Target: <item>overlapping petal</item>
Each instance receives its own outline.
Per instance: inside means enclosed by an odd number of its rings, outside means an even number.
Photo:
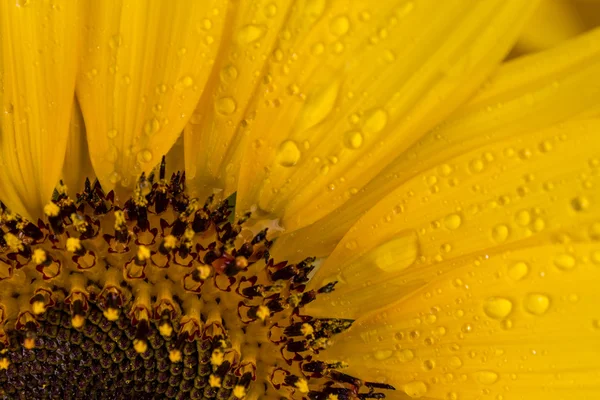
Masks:
[[[142,172],[148,173],[175,142],[189,119],[201,95],[215,60],[228,14],[228,2],[224,0],[170,2],[172,1],[96,1],[87,3],[87,22],[83,33],[84,43],[77,86],[77,93],[84,116],[92,164],[104,188],[110,191],[118,182],[121,187],[130,187]]]
[[[81,10],[79,1],[36,2],[27,0],[0,3],[0,98],[2,106],[0,140],[0,164],[2,171],[0,182],[0,198],[12,211],[34,218],[40,216],[43,207],[49,199],[61,173],[67,142],[74,92]]]

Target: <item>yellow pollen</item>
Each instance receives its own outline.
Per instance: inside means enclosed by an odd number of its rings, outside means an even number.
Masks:
[[[211,374],[209,378],[209,385],[212,387],[221,387],[221,380],[220,378],[216,376]]]
[[[263,321],[270,315],[270,311],[269,308],[263,305],[262,305],[258,307],[257,316],[261,321]]]
[[[203,264],[203,265],[198,266],[197,269],[200,275],[200,277],[202,280],[206,280],[210,275],[211,274],[211,270],[210,266],[206,265]]]
[[[224,353],[221,351],[217,349],[216,351],[215,349],[211,355],[211,361],[210,359],[211,364],[215,366],[219,366],[223,363],[224,359]]]
[[[83,316],[79,315],[75,315],[71,320],[72,324],[73,327],[77,329],[82,327],[85,321],[85,319]]]
[[[151,254],[149,249],[146,246],[140,245],[138,248],[137,254],[137,258],[142,261],[149,259]]]
[[[4,238],[7,244],[11,251],[19,251],[23,250],[23,246],[21,240],[19,239],[14,235],[10,233],[6,233],[8,234],[5,234]]]
[[[29,350],[34,349],[35,347],[35,340],[32,338],[25,338],[22,346]]]
[[[243,386],[237,385],[236,385],[233,390],[233,396],[240,399],[246,396],[246,390]]]
[[[123,211],[119,210],[118,210],[114,212],[115,221],[114,226],[115,229],[119,230],[122,226],[126,224],[126,221],[125,216]]]
[[[119,316],[119,309],[109,308],[103,312],[103,314],[107,320],[111,321],[115,321],[118,320]]]
[[[7,358],[3,358],[1,359],[0,360],[0,370],[6,370],[10,366],[10,362]]]
[[[81,243],[80,239],[71,237],[67,239],[66,243],[66,247],[69,252],[75,252],[81,249]]]
[[[43,249],[37,248],[39,249],[35,249],[32,256],[32,260],[38,265],[42,264],[43,263],[47,260],[47,256],[45,251]]]
[[[248,265],[248,260],[245,258],[247,257],[239,256],[237,257],[236,258],[236,265],[240,268],[246,268]]]
[[[159,331],[161,335],[165,337],[169,337],[172,335],[173,329],[170,323],[164,323],[159,326]]]
[[[54,203],[50,202],[44,206],[44,214],[49,217],[55,217],[59,215],[60,211],[60,207],[58,206]]]
[[[32,305],[32,310],[35,315],[39,315],[44,313],[46,310],[46,306],[43,302],[39,301],[35,301]]]
[[[84,228],[87,224],[87,222],[81,216],[76,213],[72,213],[70,217],[75,228],[75,229],[79,231],[84,230]]]
[[[164,238],[164,242],[163,246],[168,250],[170,250],[176,247],[177,245],[177,240],[173,235],[169,235]]]
[[[339,400],[338,396],[334,394],[329,394],[328,398],[326,399],[329,400]]]
[[[188,240],[189,241],[193,240],[195,233],[193,230],[188,228],[188,229],[185,230],[184,235],[184,239]]]
[[[136,352],[141,354],[146,352],[148,348],[147,342],[145,340],[135,339],[134,342],[134,348],[136,351]]]
[[[313,334],[314,330],[312,326],[310,324],[306,323],[304,323],[301,327],[301,332],[304,336],[308,336],[312,334]]]
[[[295,383],[295,387],[302,393],[308,393],[309,390],[308,383],[305,379],[300,379]]]
[[[171,350],[169,353],[169,358],[171,362],[180,362],[182,359],[182,352],[176,349],[175,350]]]
[[[57,192],[62,195],[66,195],[68,191],[68,187],[61,181],[56,187]]]

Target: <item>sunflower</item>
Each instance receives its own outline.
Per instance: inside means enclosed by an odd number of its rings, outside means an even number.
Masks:
[[[9,399],[75,398],[278,399],[342,400],[353,399],[592,399],[600,395],[600,297],[594,283],[600,276],[600,29],[589,29],[594,4],[513,0],[445,1],[264,0],[136,1],[17,0],[0,2],[0,96],[3,108],[0,140],[0,394]]]

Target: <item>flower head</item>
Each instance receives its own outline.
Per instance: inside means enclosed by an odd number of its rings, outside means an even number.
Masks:
[[[11,398],[79,398],[86,392],[104,398],[276,399],[340,400],[419,397],[433,399],[587,398],[598,394],[600,300],[592,282],[600,276],[599,115],[600,30],[582,31],[566,2],[543,4],[513,0],[384,1],[380,3],[338,0],[95,2],[18,0],[16,4],[0,3],[0,95],[3,107],[0,144],[0,394]],[[552,22],[552,35],[540,35],[547,27],[531,19],[534,12]],[[503,62],[511,50],[531,54]]]

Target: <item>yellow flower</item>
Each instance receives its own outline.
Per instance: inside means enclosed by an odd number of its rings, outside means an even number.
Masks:
[[[19,0],[0,3],[0,169],[0,394],[12,398],[76,398],[83,393],[120,398],[144,397],[244,399],[406,399],[588,399],[600,394],[600,297],[594,283],[600,276],[600,29],[588,29],[570,3],[511,0],[392,0],[138,1]]]

